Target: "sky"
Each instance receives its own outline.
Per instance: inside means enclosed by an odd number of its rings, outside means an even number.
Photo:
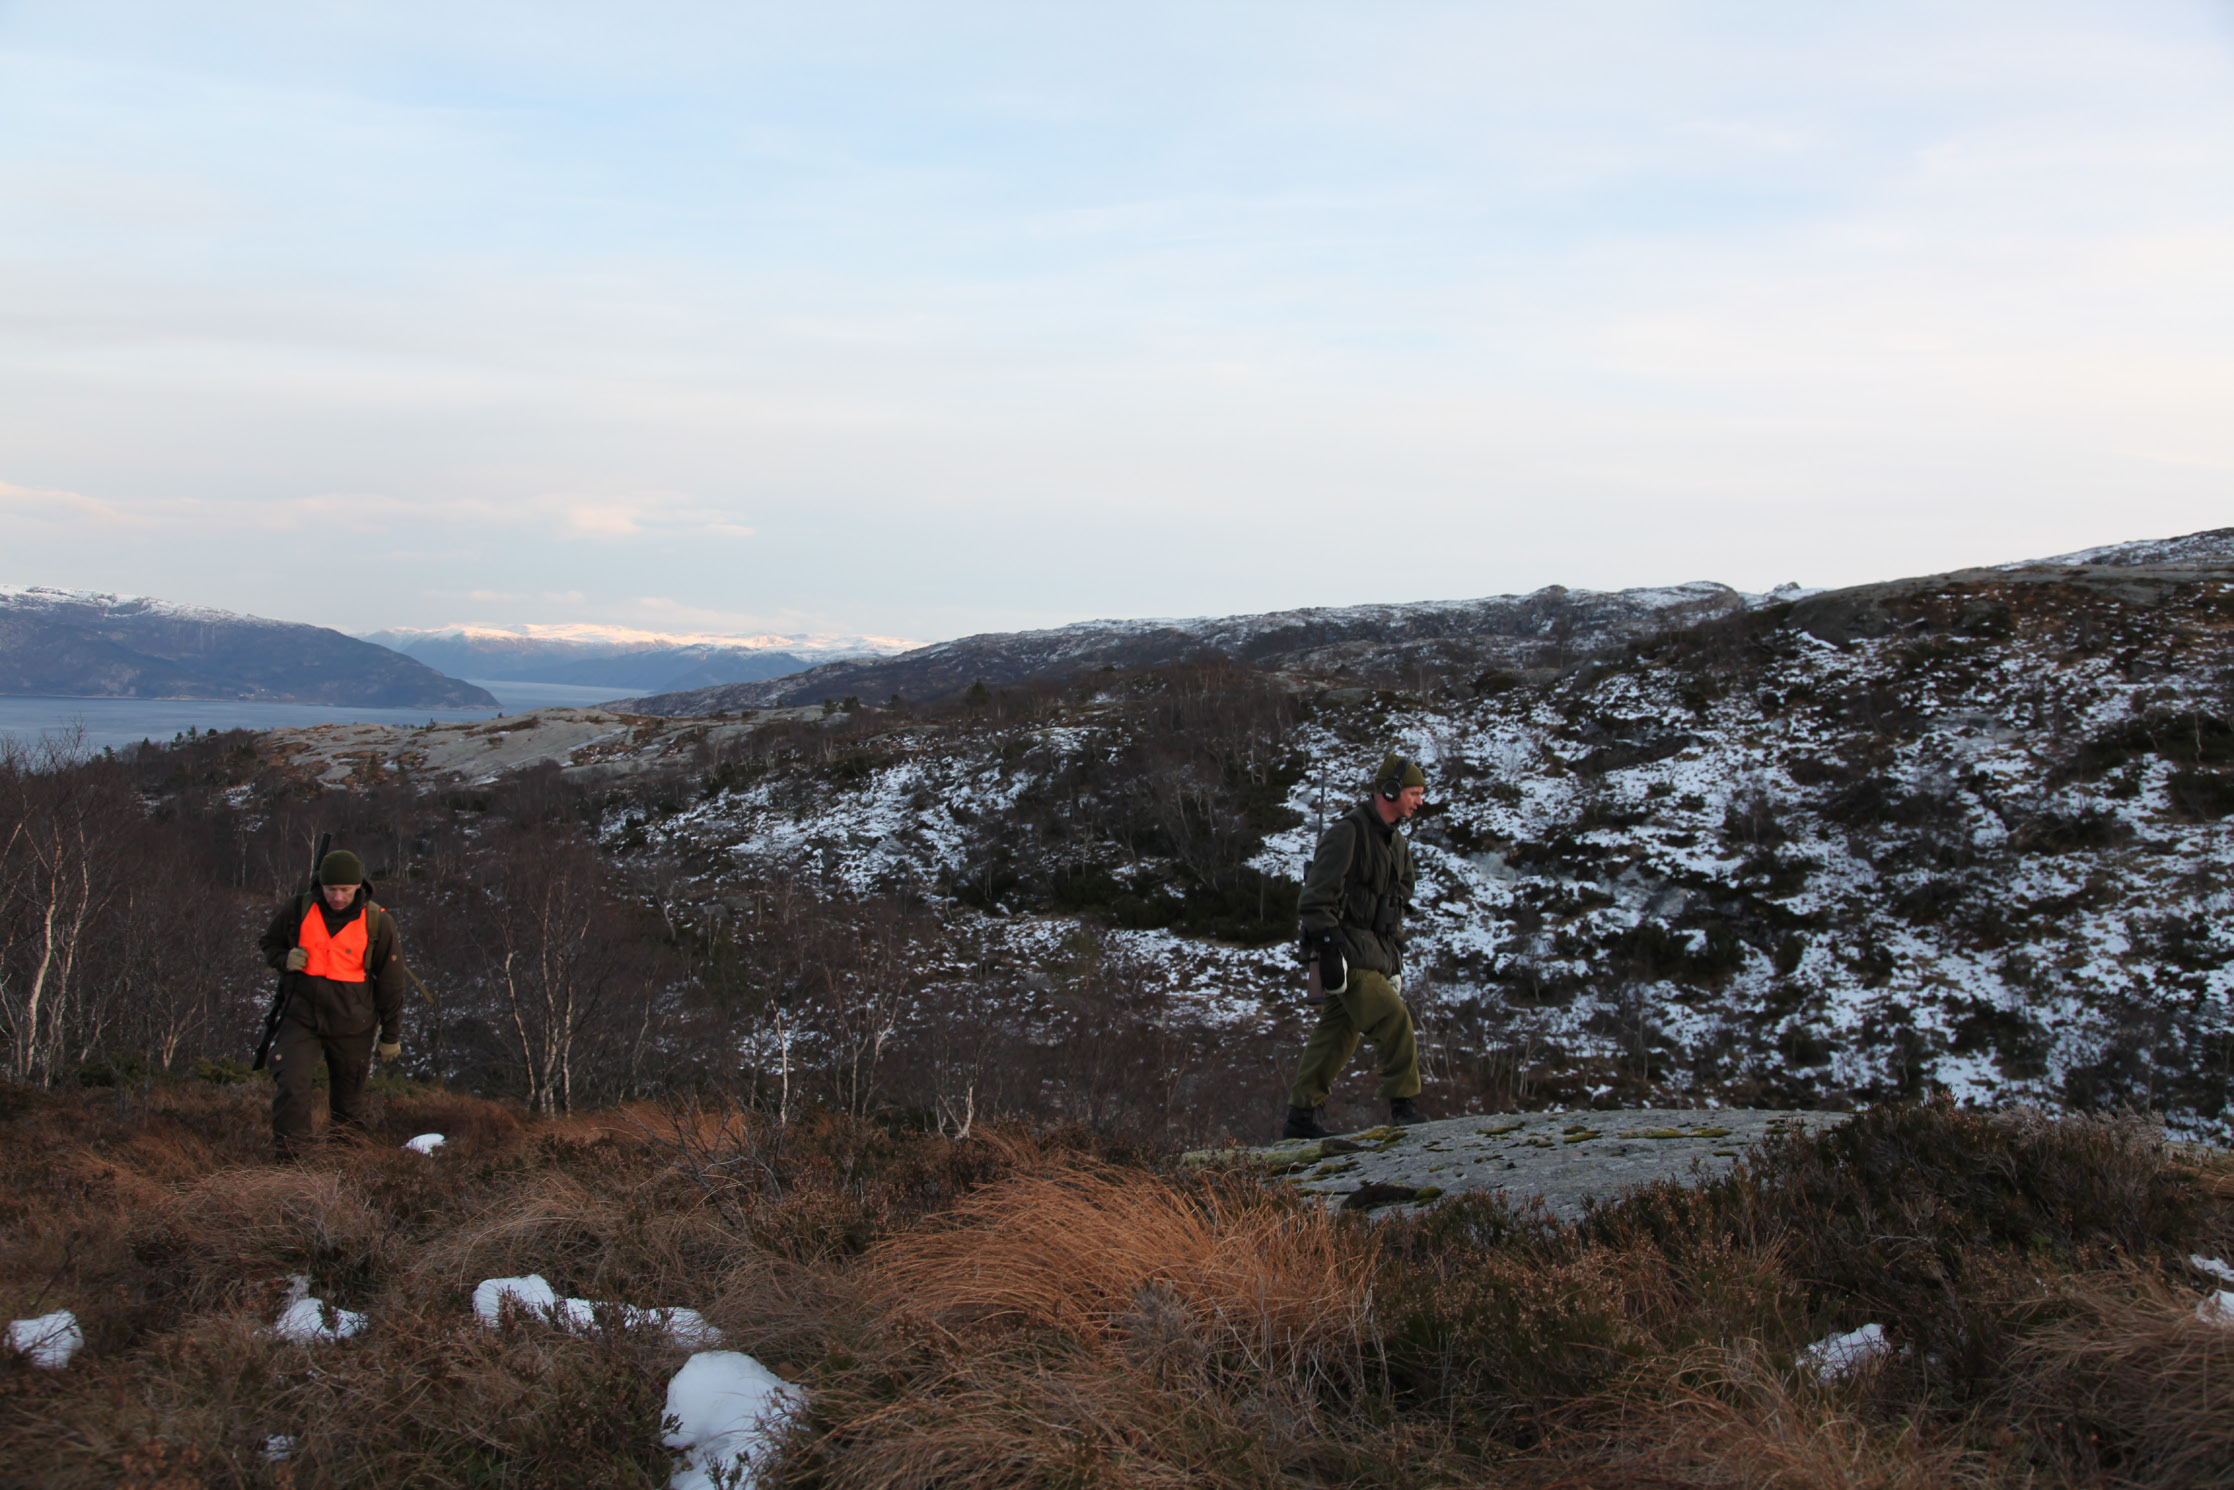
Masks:
[[[343,627],[596,623],[692,633],[839,633],[929,639],[1102,617],[1185,615],[1713,579],[1748,589],[1861,582],[2234,524],[2234,5],[2225,0],[1985,3],[1453,3],[797,4],[0,3],[0,582],[114,590]]]

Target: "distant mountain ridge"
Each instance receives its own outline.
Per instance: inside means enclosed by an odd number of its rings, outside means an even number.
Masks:
[[[394,628],[365,634],[362,638],[394,649],[456,676],[664,692],[778,678],[833,659],[900,650],[912,644],[889,638],[823,636],[726,638],[663,635],[620,628],[541,626],[514,629],[464,626],[434,629]]]
[[[2080,566],[2188,568],[2223,569],[2234,564],[2234,527],[2222,527],[2168,539],[2135,541],[2088,549],[2002,567],[2012,569],[2059,565]]]
[[[994,687],[1112,667],[1125,669],[1220,657],[1257,666],[1334,673],[1345,670],[1384,671],[1410,662],[1491,667],[1523,667],[1667,628],[1739,613],[1761,600],[1805,593],[1794,587],[1767,597],[1751,597],[1721,583],[1701,582],[1607,592],[1550,587],[1525,595],[1462,600],[1309,608],[1236,616],[1171,620],[1102,620],[1037,631],[974,635],[885,658],[834,662],[786,678],[624,700],[614,706],[655,715],[707,714],[737,709],[801,704],[850,695],[876,703],[894,694],[918,702],[956,693],[981,680]]]
[[[1794,603],[1796,623],[1832,641],[1896,626],[1901,596],[1960,578],[2068,580],[2125,586],[2234,575],[2234,527],[2169,538],[2137,541],[2000,566],[1823,591],[1788,585],[1757,595],[1708,581],[1603,592],[1552,586],[1524,595],[1293,610],[1215,618],[1090,621],[1047,630],[974,635],[886,657],[833,662],[780,678],[614,700],[614,708],[674,718],[852,697],[874,704],[895,695],[917,703],[951,695],[982,681],[990,688],[1106,668],[1128,669],[1219,658],[1277,670],[1387,677],[1409,665],[1518,669],[1551,665],[1673,628],[1696,625],[1768,604]]]
[[[376,707],[491,708],[498,702],[488,692],[386,648],[323,627],[273,620],[146,597],[0,584],[0,695],[240,700]]]

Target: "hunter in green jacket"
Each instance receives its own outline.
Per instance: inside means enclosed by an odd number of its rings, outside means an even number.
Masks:
[[[1424,1120],[1415,1101],[1421,1089],[1412,1019],[1401,997],[1403,919],[1410,906],[1415,880],[1410,844],[1398,828],[1423,803],[1426,783],[1422,768],[1407,758],[1391,755],[1375,774],[1371,794],[1328,827],[1319,842],[1299,900],[1299,923],[1310,986],[1321,1006],[1290,1095],[1283,1138],[1329,1137],[1318,1112],[1361,1040],[1373,1043],[1379,1074],[1379,1095],[1390,1102],[1391,1122],[1409,1124]]]

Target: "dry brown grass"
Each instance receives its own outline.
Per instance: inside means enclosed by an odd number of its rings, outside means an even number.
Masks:
[[[2154,1272],[2130,1268],[2069,1281],[2062,1290],[2068,1313],[2026,1336],[2013,1355],[2011,1376],[2004,1393],[2009,1414],[2062,1458],[2105,1483],[2156,1490],[2234,1486],[2234,1328],[2197,1318],[2195,1292],[2173,1290]]]
[[[1235,1346],[1311,1350],[1323,1345],[1355,1350],[1365,1314],[1359,1290],[1369,1290],[1378,1262],[1378,1238],[1363,1227],[1340,1228],[1326,1212],[1270,1202],[1261,1188],[1243,1182],[1183,1191],[1138,1170],[1068,1166],[1021,1176],[962,1198],[939,1227],[886,1241],[871,1255],[872,1297],[886,1313],[955,1330],[992,1327],[1060,1330],[1097,1342],[1129,1329],[1147,1295],[1213,1324]]]
[[[507,1105],[447,1094],[386,1098],[371,1142],[331,1144],[300,1166],[267,1163],[266,1091],[199,1086],[159,1087],[146,1102],[0,1089],[0,1307],[12,1318],[68,1306],[87,1327],[88,1349],[59,1374],[0,1356],[0,1486],[315,1484],[593,1486],[664,1484],[669,1462],[656,1443],[663,1390],[684,1353],[662,1336],[617,1326],[575,1337],[526,1320],[489,1332],[471,1318],[468,1294],[480,1277],[540,1272],[564,1294],[636,1304],[696,1306],[744,1348],[779,1366],[818,1360],[828,1347],[830,1303],[814,1262],[843,1260],[1041,1144],[1025,1134],[965,1147],[833,1119],[794,1125],[765,1190],[749,1187],[738,1227],[642,1129],[652,1110],[531,1121]],[[348,1344],[301,1348],[263,1334],[297,1272],[328,1302],[368,1314],[373,1328]],[[299,1437],[301,1453],[287,1465],[267,1465],[260,1449],[270,1433]],[[393,1146],[421,1131],[444,1131],[450,1144],[431,1160]]]
[[[1991,1121],[1943,1108],[1871,1119],[1841,1146],[1799,1147],[1702,1194],[1665,1187],[1573,1231],[1463,1200],[1420,1222],[1344,1223],[1258,1193],[1075,1165],[1017,1176],[973,1193],[934,1226],[891,1237],[833,1290],[858,1319],[813,1375],[818,1419],[783,1470],[789,1486],[1484,1485],[1527,1489],[1912,1490],[1978,1486],[2219,1485],[2229,1421],[2221,1337],[2161,1301],[2195,1301],[2162,1281],[2176,1251],[2226,1235],[2214,1175],[2170,1169],[2145,1128],[2128,1120]],[[1801,1345],[1873,1318],[1889,1326],[1900,1352],[1848,1380],[1821,1384],[1793,1362]],[[2057,1286],[2074,1262],[2126,1257],[2084,1289]]]
[[[894,1401],[862,1396],[835,1382],[824,1407],[835,1426],[798,1466],[809,1482],[837,1486],[974,1486],[1100,1483],[1149,1486],[1288,1482],[1302,1462],[1345,1457],[1324,1401],[1355,1395],[1368,1340],[1379,1243],[1371,1230],[1275,1199],[1254,1186],[1177,1187],[1150,1173],[1072,1164],[1031,1172],[969,1194],[936,1227],[889,1239],[866,1258],[857,1301],[877,1318],[852,1377],[906,1372],[910,1383]]]
[[[1954,1433],[1933,1430],[1918,1418],[1887,1418],[1871,1411],[1869,1377],[1831,1388],[1790,1371],[1751,1341],[1722,1348],[1703,1347],[1649,1364],[1603,1401],[1574,1404],[1565,1415],[1575,1426],[1554,1425],[1543,1444],[1506,1467],[1514,1485],[1533,1490],[1649,1490],[1962,1490],[2009,1483],[1992,1462]]]
[[[350,1485],[658,1486],[668,1470],[655,1438],[663,1384],[683,1353],[662,1337],[617,1326],[575,1337],[528,1319],[481,1330],[466,1297],[479,1278],[537,1271],[570,1296],[698,1307],[742,1348],[807,1383],[815,1404],[775,1478],[790,1487],[1479,1486],[1532,1490],[1922,1490],[1926,1487],[2234,1486],[2233,1333],[2197,1321],[2186,1250],[2224,1253],[2231,1227],[2222,1158],[2168,1164],[2132,1123],[1992,1124],[1951,1110],[1871,1115],[1838,1144],[1798,1145],[1715,1187],[1643,1194],[1583,1227],[1559,1228],[1478,1199],[1447,1202],[1420,1220],[1333,1217],[1246,1181],[1184,1177],[1108,1158],[1082,1137],[993,1128],[966,1145],[825,1117],[779,1132],[763,1119],[683,1103],[540,1122],[470,1097],[389,1097],[377,1144],[332,1148],[302,1167],[261,1163],[264,1113],[254,1092],[160,1088],[146,1104],[0,1091],[0,1306],[16,1316],[69,1306],[88,1324],[89,1348],[61,1374],[0,1359],[0,1486]],[[349,1344],[301,1349],[263,1335],[289,1273],[374,1325]],[[1820,1385],[1792,1365],[1797,1347],[1874,1318],[1903,1350],[1850,1381]],[[396,1151],[390,1140],[433,1129],[453,1138],[434,1160]],[[288,1466],[260,1456],[274,1432],[302,1440]]]

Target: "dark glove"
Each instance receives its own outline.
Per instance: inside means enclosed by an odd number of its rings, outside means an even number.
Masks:
[[[291,972],[301,972],[308,964],[308,953],[305,948],[298,946],[289,950],[285,959],[285,970]]]

